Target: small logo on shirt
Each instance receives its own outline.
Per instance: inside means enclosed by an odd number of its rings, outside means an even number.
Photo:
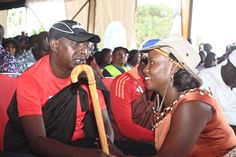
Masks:
[[[143,93],[143,91],[142,87],[138,86],[136,90],[138,92]]]

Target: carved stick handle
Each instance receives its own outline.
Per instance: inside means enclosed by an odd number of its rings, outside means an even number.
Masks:
[[[105,131],[105,129],[102,116],[100,105],[96,88],[96,83],[93,71],[91,67],[85,64],[81,64],[83,65],[79,65],[74,68],[71,73],[71,79],[73,83],[78,81],[78,77],[81,72],[83,71],[86,73],[88,80],[89,87],[90,93],[92,100],[93,107],[96,121],[98,129],[98,131],[101,143],[102,150],[106,153],[109,154],[109,151],[107,139]]]

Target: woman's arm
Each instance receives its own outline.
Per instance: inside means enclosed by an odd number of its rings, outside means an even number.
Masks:
[[[184,157],[189,153],[196,142],[201,132],[204,128],[209,120],[212,118],[213,112],[212,108],[208,105],[200,102],[198,101],[191,101],[183,104],[180,104],[175,111],[172,118],[170,128],[165,139],[163,144],[161,148],[158,152],[158,157],[172,157],[176,156],[180,157]]]

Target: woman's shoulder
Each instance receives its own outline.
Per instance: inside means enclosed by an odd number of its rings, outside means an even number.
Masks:
[[[178,112],[184,112],[185,115],[190,114],[201,113],[201,114],[205,113],[211,115],[212,115],[216,105],[217,105],[215,101],[210,92],[204,89],[198,88],[194,88],[196,89],[191,89],[184,92],[180,95],[179,99],[174,102],[173,105],[173,111],[177,110],[178,108]]]
[[[198,102],[205,103],[212,106],[213,105],[216,103],[213,97],[211,92],[203,88],[196,88],[194,89],[187,90],[183,92],[182,92],[179,98],[175,103],[178,104],[185,104],[183,103],[194,101],[195,103]]]

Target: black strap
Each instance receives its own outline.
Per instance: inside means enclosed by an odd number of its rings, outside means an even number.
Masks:
[[[83,121],[84,123],[84,129],[86,137],[93,138],[97,137],[97,131],[96,124],[94,119],[94,115],[89,110],[88,101],[88,97],[87,93],[81,86],[81,82],[87,82],[87,80],[80,79],[79,83],[75,83],[68,86],[64,88],[50,99],[46,103],[42,109],[43,111],[43,117],[46,129],[47,137],[51,138],[56,139],[64,143],[70,142],[72,136],[75,128],[76,115],[77,107],[77,90],[79,91],[81,107],[82,111],[86,112],[86,115]],[[18,116],[16,93],[15,93],[10,104],[8,108],[8,112],[9,120],[7,124],[5,129],[4,142],[4,149],[7,150],[17,152],[29,152],[29,148]],[[102,90],[104,94],[105,99],[108,109],[110,106],[109,93],[102,81],[98,79],[97,84],[97,88]]]
[[[48,137],[58,140],[62,142],[68,142],[71,138],[75,127],[76,111],[76,107],[77,95],[76,91],[78,87],[80,91],[82,89],[76,84],[71,84],[63,89],[46,102],[45,106],[42,109],[46,132]],[[5,129],[4,142],[4,149],[6,150],[18,152],[29,152],[29,148],[23,130],[20,120],[18,116],[16,93],[16,91],[8,108],[8,114],[9,120],[7,124]]]

